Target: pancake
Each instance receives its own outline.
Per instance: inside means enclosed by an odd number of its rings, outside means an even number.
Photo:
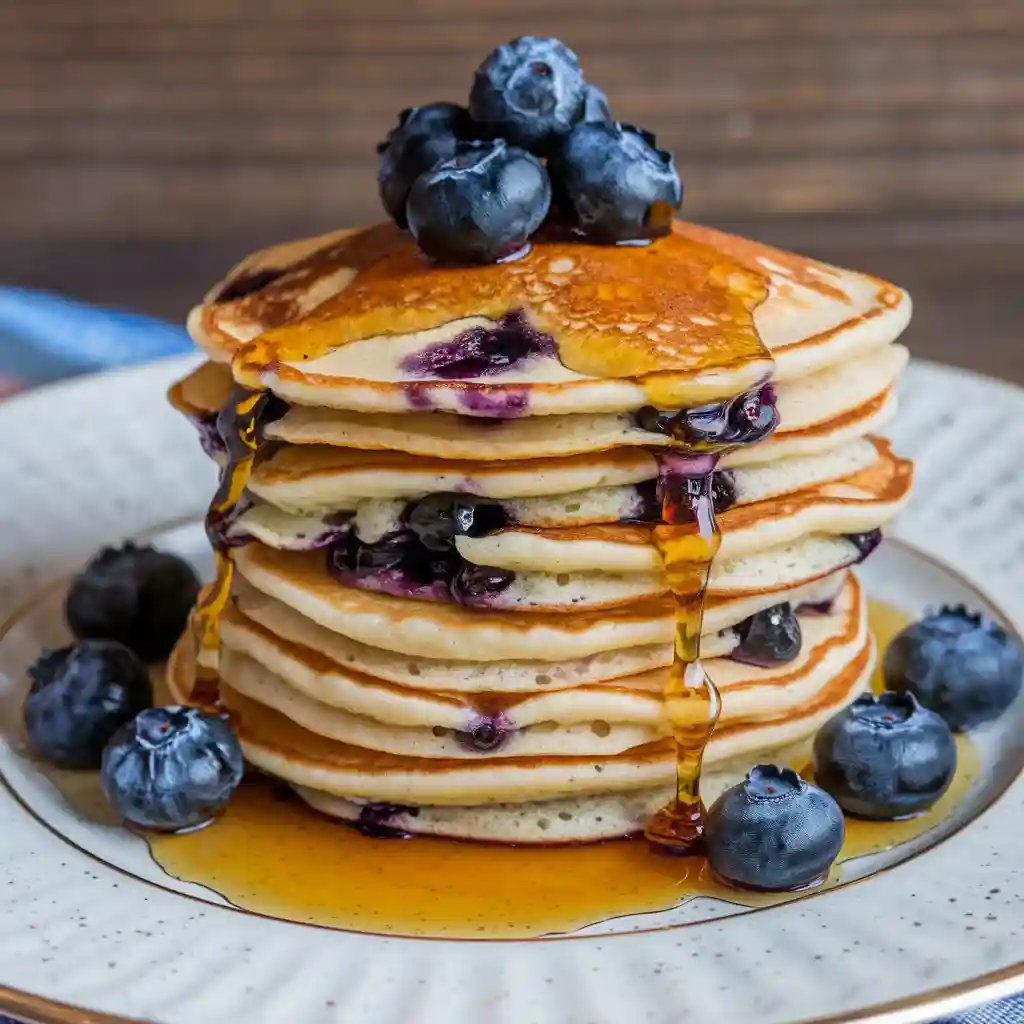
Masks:
[[[359,539],[370,544],[403,527],[408,498],[368,498],[350,501],[327,515],[291,513],[259,500],[244,512],[230,529],[232,537],[251,536],[265,544],[287,550],[308,550],[326,545],[342,531],[347,518],[339,513],[352,512],[351,525]],[[549,528],[649,520],[656,515],[653,480],[533,498],[505,499],[498,504],[506,520],[517,525]],[[832,452],[729,471],[728,484],[735,496],[735,505],[743,505],[848,477],[891,456],[887,444],[879,439],[854,440]]]
[[[388,224],[298,247],[301,256],[280,264],[284,254],[258,255],[210,293],[188,318],[191,334],[216,358],[229,360],[257,336],[264,344],[241,359],[281,396],[309,405],[382,413],[429,408],[484,416],[511,406],[534,414],[631,411],[660,397],[668,408],[733,396],[769,374],[758,333],[772,352],[777,380],[793,379],[895,340],[910,317],[907,294],[884,282],[695,226],[678,223],[675,233],[641,249],[542,241],[523,259],[498,266],[450,269],[426,264],[407,237]],[[441,379],[413,369],[416,354],[517,309],[553,339],[554,350],[501,373],[474,379]],[[751,307],[755,314],[748,328],[744,318]],[[305,358],[280,358],[293,351]]]
[[[462,695],[459,704],[474,700],[473,694],[495,691],[528,694],[608,681],[667,667],[672,661],[671,637],[660,643],[608,650],[579,659],[558,661],[507,659],[494,662],[477,662],[409,656],[366,645],[324,627],[240,580],[236,582],[232,605],[225,612],[225,643],[240,622],[259,627],[273,636],[313,650],[356,675],[396,684],[403,690],[442,691],[450,696],[452,708],[456,707],[455,695]],[[720,602],[707,610],[701,646],[704,657],[725,657],[738,642],[731,626],[763,608],[779,602],[814,605],[832,602],[845,583],[845,571],[795,590]]]
[[[639,428],[632,414],[580,414],[484,420],[427,412],[407,412],[400,414],[364,414],[296,405],[266,428],[268,438],[299,444],[318,444],[371,450],[396,450],[430,458],[512,460],[565,456],[625,446],[670,446],[680,444],[662,434]],[[782,441],[790,434],[817,429],[886,394],[907,362],[907,350],[901,345],[889,345],[864,355],[852,363],[824,369],[808,377],[779,385],[775,391],[780,424],[772,438]],[[771,440],[752,447],[764,453],[771,450]]]
[[[327,571],[324,558],[314,553],[282,552],[255,544],[236,550],[236,566],[246,582],[323,626],[365,644],[419,657],[491,662],[505,660],[573,660],[616,649],[672,642],[673,605],[668,597],[639,600],[617,609],[525,614],[518,610],[466,608],[459,605],[413,600],[340,585]],[[717,631],[781,600],[780,593],[814,583],[859,560],[861,551],[846,538],[810,537],[796,545],[773,549],[737,563],[716,563],[705,611],[706,631]],[[724,603],[726,611],[716,623],[717,613]]]
[[[885,443],[880,443],[878,462],[844,479],[776,498],[729,508],[717,516],[722,538],[717,560],[723,563],[795,541],[811,534],[846,534],[865,533],[883,526],[901,511],[909,499],[913,476],[913,463],[896,457]],[[662,562],[653,542],[653,528],[646,525],[607,524],[557,529],[504,528],[481,537],[456,536],[456,549],[469,562],[523,572],[557,572],[660,573]]]
[[[268,455],[255,468],[249,486],[251,493],[280,508],[299,513],[330,512],[353,507],[363,498],[415,497],[443,491],[507,500],[572,493],[592,488],[635,484],[657,478],[657,465],[653,454],[638,448],[620,448],[585,455],[509,462],[463,461],[418,457],[395,451],[366,452],[323,445],[286,445]],[[796,432],[780,440],[772,440],[727,454],[719,464],[726,468],[760,466],[791,457],[826,455],[885,426],[895,414],[898,402],[894,393],[887,393],[822,428]],[[763,450],[770,445],[771,460],[763,457]]]
[[[178,381],[169,389],[167,397],[171,406],[184,415],[193,420],[215,415],[226,403],[234,383],[229,366],[212,361],[206,361],[198,366],[185,377]]]
[[[357,822],[369,807],[374,820],[400,833],[503,843],[547,845],[599,841],[640,834],[652,815],[675,795],[671,784],[647,790],[532,802],[470,806],[390,806],[386,815],[381,807],[296,785],[293,790],[316,811],[349,822]],[[786,747],[751,752],[704,769],[701,778],[701,795],[709,807],[724,791],[740,782],[754,764],[769,762],[784,765],[804,765],[811,761],[811,741],[803,740]]]
[[[392,754],[350,745],[310,732],[279,713],[223,684],[220,694],[224,708],[229,712],[247,760],[260,769],[289,782],[338,796],[391,803],[461,805],[534,801],[611,792],[627,792],[665,786],[675,777],[674,748],[670,740],[661,740],[608,755],[456,758],[426,758]],[[823,680],[815,698],[794,713],[717,729],[708,745],[704,762],[710,765],[733,759],[749,751],[791,744],[810,734],[865,687],[874,663],[873,644],[869,638],[841,672]],[[182,688],[174,676],[188,658],[181,654],[170,661],[172,693]]]
[[[265,439],[231,530],[233,578],[216,645],[203,648],[202,665],[218,669],[220,697],[250,764],[286,782],[322,813],[430,834],[520,842],[595,840],[637,831],[670,794],[677,764],[662,693],[673,650],[675,609],[656,547],[658,450],[679,445],[636,414],[643,407],[690,409],[732,399],[772,382],[781,424],[770,438],[729,451],[713,479],[723,541],[707,582],[701,653],[722,697],[722,715],[704,756],[703,794],[709,799],[757,757],[804,751],[815,730],[866,686],[875,661],[862,588],[847,568],[864,558],[909,494],[913,468],[872,435],[896,413],[895,383],[908,357],[896,340],[910,316],[909,298],[890,284],[682,222],[669,235],[644,246],[595,246],[542,231],[524,253],[499,265],[453,267],[425,260],[408,235],[388,224],[273,247],[244,261],[190,314],[189,329],[213,359],[171,389],[171,403],[195,422],[208,454],[224,461],[215,416],[233,385],[268,388],[289,404],[252,429]],[[795,658],[769,668],[746,665],[748,617],[783,602],[793,606],[803,641]],[[190,630],[168,662],[170,689],[182,701],[196,693],[196,656]],[[748,442],[757,436],[754,409],[728,420]],[[452,493],[485,499],[471,511],[452,502]]]
[[[475,694],[413,690],[354,671],[317,648],[288,641],[232,610],[222,620],[221,676],[240,692],[278,710],[313,732],[376,749],[427,756],[449,756],[452,731],[469,733],[483,720],[498,721],[508,732],[540,725],[588,725],[602,744],[583,736],[593,746],[587,751],[621,749],[651,738],[623,740],[622,725],[639,725],[666,733],[661,696],[665,680],[665,668],[627,677],[530,694],[492,692]],[[814,696],[811,666],[831,672],[832,662],[843,664],[843,645],[861,647],[866,622],[860,588],[853,576],[827,615],[808,611],[798,614],[803,641],[797,658],[771,669],[757,669],[724,659],[705,659],[706,667],[722,693],[727,721],[764,718],[793,709]],[[549,729],[532,738],[536,753],[580,752],[580,738]],[[375,740],[363,720],[394,726]],[[505,754],[525,752],[522,736],[512,736],[517,741],[502,748]],[[423,731],[442,730],[442,735],[398,737],[404,730]],[[346,712],[353,721],[332,722],[331,709]],[[481,756],[459,751],[454,756]]]

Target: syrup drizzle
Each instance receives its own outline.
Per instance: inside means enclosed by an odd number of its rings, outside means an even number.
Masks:
[[[717,526],[711,494],[715,457],[705,456],[690,460],[667,456],[662,459],[661,493],[664,522],[653,530],[654,541],[662,558],[675,606],[674,655],[663,692],[665,712],[671,725],[676,748],[676,793],[673,801],[654,815],[644,831],[649,840],[678,852],[690,852],[700,846],[704,831],[704,809],[699,790],[703,753],[721,713],[720,694],[700,662],[700,640],[705,592],[712,562],[720,546],[720,533]],[[683,522],[696,522],[696,532],[680,527]]]
[[[221,472],[218,486],[205,517],[206,534],[214,553],[216,574],[214,582],[202,595],[196,609],[199,661],[193,699],[204,704],[217,703],[216,657],[219,650],[219,624],[221,613],[229,600],[234,572],[227,529],[244,509],[244,496],[261,444],[273,397],[268,390],[248,388],[236,385],[216,422],[226,451],[226,460]]]

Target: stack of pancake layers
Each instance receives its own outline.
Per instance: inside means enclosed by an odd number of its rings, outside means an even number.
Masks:
[[[707,587],[700,651],[722,698],[721,718],[705,752],[702,792],[708,800],[745,767],[804,748],[820,725],[868,687],[875,660],[863,589],[852,572],[908,498],[913,470],[877,434],[897,412],[894,386],[908,355],[895,341],[911,316],[909,296],[890,284],[701,227],[677,222],[671,235],[643,248],[540,242],[518,261],[481,268],[432,266],[405,235],[389,224],[277,246],[245,259],[190,315],[189,330],[211,359],[171,390],[171,401],[197,424],[209,455],[226,461],[215,420],[233,385],[263,385],[275,395],[262,446],[237,514],[226,527],[235,569],[216,652],[221,703],[232,712],[248,761],[291,785],[315,809],[366,827],[528,844],[594,840],[634,833],[673,792],[676,757],[660,694],[673,653],[673,604],[651,530],[659,520],[659,450],[680,443],[660,429],[658,410],[698,409],[697,421],[730,416],[728,400],[745,394],[776,405],[779,423],[772,435],[724,455],[713,479],[722,542]],[[195,643],[187,636],[171,661],[171,685],[180,701],[193,697]]]

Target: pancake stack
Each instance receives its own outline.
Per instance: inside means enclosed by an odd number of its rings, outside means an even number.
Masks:
[[[206,451],[224,465],[242,388],[269,388],[254,468],[243,496],[211,533],[234,567],[216,649],[197,652],[189,635],[171,659],[170,685],[181,702],[210,700],[197,686],[196,657],[219,674],[217,700],[232,713],[248,761],[293,786],[312,807],[364,828],[525,843],[595,840],[637,832],[674,791],[675,753],[660,694],[673,656],[673,605],[652,531],[662,515],[657,478],[666,448],[690,453],[685,437],[777,414],[775,432],[727,453],[715,471],[713,492],[722,539],[706,593],[701,649],[707,670],[722,694],[722,717],[705,753],[702,790],[707,800],[751,763],[788,757],[867,685],[875,660],[863,591],[853,572],[909,497],[913,468],[876,435],[896,413],[895,383],[908,355],[895,341],[910,319],[910,298],[893,285],[691,224],[676,223],[671,234],[644,247],[600,246],[541,238],[516,262],[449,269],[426,261],[406,234],[387,224],[274,247],[245,259],[190,314],[189,330],[211,359],[171,390],[171,401],[197,424]]]

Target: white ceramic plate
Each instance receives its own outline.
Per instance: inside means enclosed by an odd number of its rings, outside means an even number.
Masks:
[[[133,835],[76,817],[27,758],[14,720],[24,685],[23,670],[42,644],[61,640],[61,585],[39,588],[75,568],[102,543],[156,531],[164,545],[195,553],[202,546],[194,527],[168,531],[161,525],[200,517],[215,479],[190,427],[163,404],[163,391],[189,362],[178,361],[41,390],[0,406],[0,617],[7,620],[0,646],[0,1011],[39,1021],[149,1020],[169,1024],[327,1024],[477,1024],[575,1024],[628,1021],[764,1024],[834,1020],[920,1022],[1024,987],[1024,828],[1024,781],[1017,778],[1024,751],[1024,701],[976,738],[985,770],[960,812],[916,845],[916,857],[852,884],[749,915],[715,903],[615,922],[566,939],[474,942],[392,938],[315,928],[239,912],[205,889],[168,878]],[[902,542],[886,545],[862,573],[872,596],[915,612],[929,604],[963,600],[1020,629],[1024,619],[1024,477],[1017,469],[1024,444],[1024,392],[999,382],[920,363],[908,371],[895,443],[919,463],[916,502],[895,531]],[[848,878],[865,873],[865,863],[853,862]]]

